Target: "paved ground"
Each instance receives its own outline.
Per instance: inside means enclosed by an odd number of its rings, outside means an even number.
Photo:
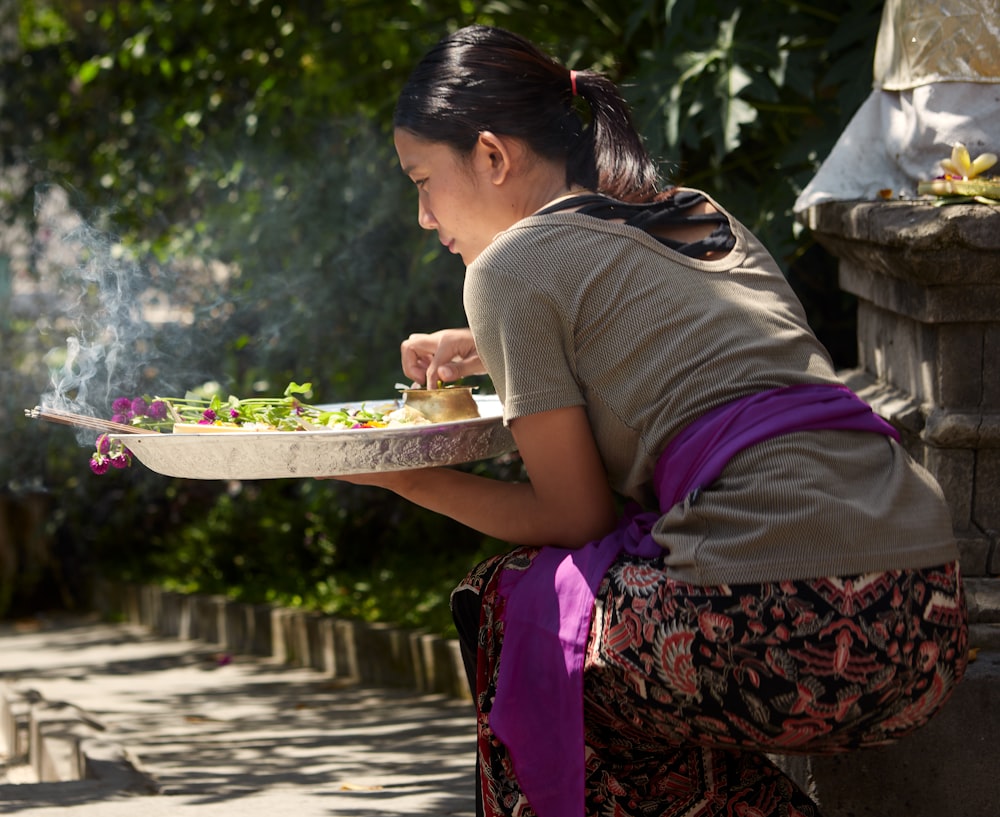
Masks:
[[[204,643],[159,638],[131,625],[108,625],[91,619],[0,625],[0,685],[10,693],[46,700],[48,710],[74,717],[96,736],[94,744],[123,750],[130,773],[72,782],[38,783],[29,766],[16,757],[0,733],[0,814],[29,814],[33,817],[132,817],[240,815],[244,817],[367,817],[420,814],[471,816],[474,812],[472,761],[474,726],[471,704],[446,697],[392,689],[365,688],[332,681],[316,671],[282,667],[268,659],[222,656]]]

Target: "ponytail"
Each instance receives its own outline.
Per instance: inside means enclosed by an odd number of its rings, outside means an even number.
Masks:
[[[634,124],[629,106],[614,83],[600,73],[587,71],[574,72],[576,92],[590,105],[590,123],[569,153],[567,165],[567,179],[621,201],[636,202],[652,201],[660,194],[661,181],[655,167]]]
[[[400,94],[394,114],[394,127],[405,129],[426,140],[445,143],[462,153],[470,152],[483,130],[520,138],[536,155],[565,163],[567,184],[581,186],[623,201],[637,202],[653,200],[659,193],[659,176],[633,123],[629,107],[615,85],[603,75],[590,71],[571,72],[524,38],[502,29],[479,25],[466,27],[442,39],[417,65]],[[590,110],[586,125],[577,110],[575,96],[585,100]]]

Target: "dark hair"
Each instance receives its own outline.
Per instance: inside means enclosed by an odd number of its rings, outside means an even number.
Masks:
[[[590,104],[589,124],[585,124],[575,107],[571,73],[523,37],[498,28],[474,24],[443,38],[416,66],[398,98],[393,124],[427,140],[445,143],[464,153],[471,151],[483,130],[522,139],[538,156],[566,162],[567,184],[576,184],[623,201],[650,201],[658,196],[660,184],[656,168],[634,126],[629,108],[614,83],[599,73],[584,70],[575,73],[576,94]]]

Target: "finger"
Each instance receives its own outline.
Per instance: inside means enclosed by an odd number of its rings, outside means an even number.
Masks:
[[[412,365],[403,364],[403,371],[406,377],[410,378],[416,385],[420,386],[424,385],[427,379],[427,368],[419,362]]]
[[[428,366],[432,358],[431,354],[422,349],[415,340],[414,335],[401,343],[401,366],[405,375],[417,382],[422,383],[426,380]]]
[[[426,384],[427,388],[437,388],[440,383],[449,383],[461,378],[461,362],[454,359],[448,359],[440,358],[436,355],[428,365],[426,371]]]

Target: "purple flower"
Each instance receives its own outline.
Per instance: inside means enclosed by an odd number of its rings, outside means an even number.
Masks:
[[[236,420],[240,417],[239,412],[236,408],[230,408],[229,413],[231,419]]]
[[[155,400],[150,403],[147,409],[146,413],[149,418],[157,421],[161,421],[165,419],[168,411],[166,402],[159,400]]]
[[[129,450],[123,448],[121,452],[111,457],[110,458],[110,465],[117,469],[123,469],[128,468],[131,464],[131,454]]]
[[[99,455],[105,456],[109,453],[111,446],[111,440],[107,434],[101,434],[96,441],[96,448]]]
[[[131,410],[133,415],[140,416],[146,414],[147,408],[147,403],[143,397],[136,397],[131,403]]]
[[[102,475],[107,472],[111,461],[106,457],[99,454],[94,454],[90,460],[90,470],[96,475]]]
[[[125,414],[131,411],[132,404],[133,402],[131,398],[125,397],[119,397],[112,402],[112,411],[116,414]]]
[[[217,415],[215,411],[211,409],[206,409],[203,413],[202,418],[199,422],[199,424],[211,424],[215,422],[217,418]]]

